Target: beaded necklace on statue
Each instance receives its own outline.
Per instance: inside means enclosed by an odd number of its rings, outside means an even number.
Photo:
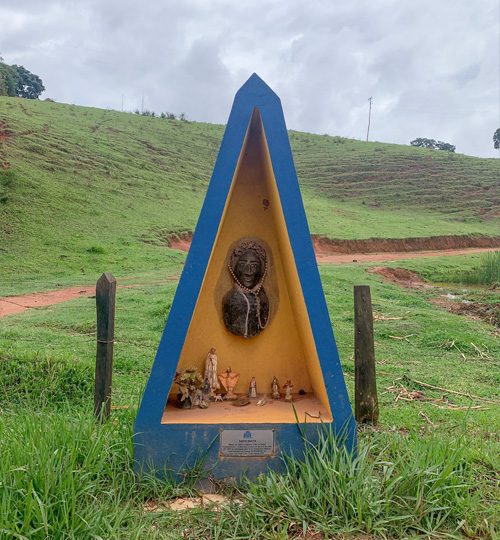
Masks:
[[[267,259],[265,259],[264,267],[264,271],[261,278],[257,284],[252,288],[246,287],[240,283],[233,270],[230,263],[228,264],[228,268],[231,275],[237,287],[243,295],[247,301],[247,309],[245,331],[245,337],[247,337],[248,331],[248,322],[250,310],[250,304],[243,293],[253,294],[255,298],[256,303],[256,307],[257,321],[260,329],[265,329],[269,321],[269,318],[263,325],[261,318],[261,307],[259,295],[261,289],[268,270]]]

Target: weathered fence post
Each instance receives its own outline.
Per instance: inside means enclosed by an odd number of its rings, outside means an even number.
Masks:
[[[94,409],[95,415],[103,420],[109,418],[111,406],[112,365],[113,357],[114,329],[115,307],[116,280],[110,272],[104,272],[96,283],[97,340],[94,403]]]
[[[355,415],[357,422],[377,424],[379,412],[376,382],[373,319],[370,286],[354,286],[355,331]]]

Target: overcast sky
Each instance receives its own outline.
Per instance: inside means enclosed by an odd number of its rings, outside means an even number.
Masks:
[[[140,108],[143,95],[145,108],[156,111],[184,112],[191,120],[226,123],[234,93],[254,71],[280,95],[289,129],[365,139],[370,95],[374,97],[370,140],[407,144],[416,137],[428,137],[456,144],[457,152],[486,157],[499,157],[492,144],[493,132],[500,126],[499,95],[499,0],[282,0],[278,1],[198,0],[0,0],[0,53],[8,64],[21,64],[41,77],[47,90],[42,96],[58,101],[121,110],[123,98],[125,111]]]

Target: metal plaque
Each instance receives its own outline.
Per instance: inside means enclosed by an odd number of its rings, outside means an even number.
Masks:
[[[222,430],[220,437],[220,457],[265,457],[274,455],[274,430],[267,430],[251,429],[249,430]]]

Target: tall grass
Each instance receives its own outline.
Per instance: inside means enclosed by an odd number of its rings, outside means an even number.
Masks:
[[[29,404],[35,408],[44,407],[48,404],[82,403],[92,394],[94,373],[91,366],[83,364],[70,357],[54,357],[46,353],[31,352],[23,354],[11,354],[3,351],[0,355],[0,409],[8,408],[22,404]]]
[[[91,410],[76,409],[72,406],[54,411],[44,408],[37,411],[23,407],[16,412],[0,414],[0,540],[25,539],[111,539],[122,538],[133,539],[156,538],[154,515],[142,512],[143,501],[151,499],[168,500],[176,495],[193,495],[193,484],[189,482],[179,485],[145,475],[138,481],[133,472],[133,415],[126,412],[115,414],[113,420],[104,424],[96,423]],[[175,521],[176,514],[168,512],[162,519],[170,522]]]
[[[368,443],[361,443],[359,453],[353,458],[343,447],[339,449],[330,433],[324,433],[318,446],[308,446],[303,460],[287,459],[285,475],[272,474],[249,487],[247,498],[250,513],[260,516],[267,524],[267,530],[282,531],[284,526],[291,528],[298,526],[304,531],[309,530],[318,531],[329,537],[340,532],[360,532],[398,538],[414,534],[432,535],[440,531],[452,534],[467,530],[477,530],[479,526],[472,509],[479,504],[471,465],[466,458],[463,445],[434,438],[423,440],[419,436],[399,437],[378,437]]]
[[[1,417],[0,460],[0,539],[25,538],[43,539],[48,538],[82,538],[117,537],[119,532],[126,528],[131,514],[131,508],[128,499],[134,484],[130,466],[132,449],[129,429],[121,424],[95,425],[88,416],[77,412],[72,416],[26,410],[15,415]]]
[[[481,258],[479,265],[475,269],[455,273],[451,277],[449,281],[467,284],[474,284],[491,285],[500,284],[500,251],[486,253]]]
[[[233,502],[217,511],[204,508],[180,514],[166,509],[160,512],[144,512],[144,502],[151,499],[160,503],[179,495],[193,494],[193,484],[175,485],[171,482],[145,477],[135,478],[132,468],[132,414],[122,413],[103,425],[95,424],[91,412],[34,412],[24,408],[17,413],[0,415],[0,539],[25,538],[36,539],[59,538],[109,538],[272,539],[303,538],[306,532],[318,532],[328,538],[341,533],[364,533],[385,537],[403,538],[407,536],[444,534],[454,536],[465,534],[494,537],[494,529],[491,505],[480,506],[479,480],[463,445],[433,438],[379,434],[361,443],[358,454],[354,458],[336,445],[331,433],[324,433],[318,446],[307,446],[304,459],[286,458],[286,472],[282,475],[274,473],[243,485],[237,491],[239,502]]]

